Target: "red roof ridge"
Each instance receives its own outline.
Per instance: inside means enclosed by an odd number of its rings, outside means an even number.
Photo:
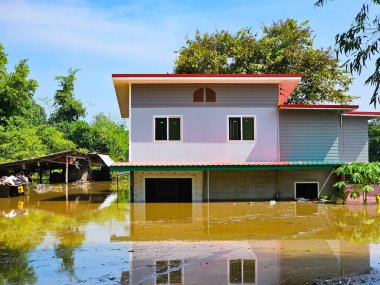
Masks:
[[[348,115],[369,115],[380,116],[380,112],[368,111],[352,111],[345,113]]]
[[[325,109],[358,109],[359,107],[359,105],[339,104],[283,104],[278,107],[286,109],[287,108],[306,108]]]
[[[155,73],[147,74],[142,74],[136,73],[138,74],[112,74],[112,78],[119,77],[302,77],[302,75],[300,74],[177,74],[179,73],[173,74],[169,73],[159,74],[160,73],[154,74]]]

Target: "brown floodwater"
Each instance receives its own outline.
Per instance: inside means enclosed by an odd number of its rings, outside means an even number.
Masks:
[[[127,203],[128,197],[125,191],[116,192],[116,184],[104,182],[98,182],[80,186],[55,185],[53,189],[31,190],[24,196],[0,199],[0,284],[300,284],[313,283],[314,279],[363,274],[380,270],[380,208],[375,205],[329,205],[294,202],[280,202],[272,206],[267,202],[248,203],[244,202],[177,204],[158,204]]]

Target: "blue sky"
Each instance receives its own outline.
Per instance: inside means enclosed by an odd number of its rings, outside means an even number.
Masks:
[[[54,77],[58,75],[65,75],[70,67],[80,69],[76,86],[76,96],[86,104],[89,121],[97,112],[103,112],[115,118],[120,117],[111,78],[111,73],[163,73],[172,72],[177,50],[185,43],[185,36],[193,37],[195,30],[212,32],[218,29],[226,29],[233,33],[243,27],[251,27],[259,33],[262,24],[268,25],[280,19],[294,18],[300,21],[308,20],[315,33],[315,47],[326,47],[333,46],[336,33],[342,32],[348,27],[363,1],[351,0],[337,0],[322,8],[315,8],[312,0],[234,0],[204,1],[197,0],[165,1],[91,0],[67,0],[53,1],[31,0],[0,0],[0,40],[9,55],[11,69],[19,59],[28,58],[32,77],[40,83],[35,98],[52,98],[57,87]],[[365,69],[361,76],[357,76],[350,91],[351,95],[363,97],[355,102],[361,105],[361,110],[373,110],[369,103],[373,88],[364,85],[365,78],[371,73]]]

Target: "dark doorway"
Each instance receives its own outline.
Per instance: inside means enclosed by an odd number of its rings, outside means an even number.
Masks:
[[[146,178],[145,182],[146,202],[173,202],[171,203],[180,202],[192,202],[192,178]]]
[[[296,199],[298,198],[313,199],[317,199],[318,197],[318,191],[319,185],[318,187],[318,182],[296,182],[295,187],[296,188],[295,191]]]

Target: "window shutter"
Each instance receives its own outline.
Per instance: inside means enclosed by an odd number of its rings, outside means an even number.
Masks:
[[[203,100],[203,88],[200,88],[196,90],[193,94],[193,102],[203,102],[204,98]]]
[[[213,89],[207,88],[206,89],[206,102],[216,102],[216,95],[215,91],[211,90]]]

